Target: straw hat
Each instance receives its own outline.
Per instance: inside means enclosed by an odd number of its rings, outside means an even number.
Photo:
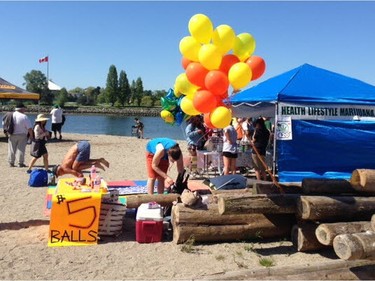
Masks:
[[[49,120],[49,118],[45,117],[44,114],[41,114],[37,115],[37,117],[35,121],[36,122],[40,122]]]

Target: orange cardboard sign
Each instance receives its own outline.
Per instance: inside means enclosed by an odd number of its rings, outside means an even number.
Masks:
[[[71,192],[66,188],[58,188],[63,186],[66,187],[67,184],[59,181],[56,192],[52,198],[52,204],[50,224],[48,246],[53,247],[57,246],[90,245],[97,244],[98,236],[98,229],[101,206],[101,192],[78,192],[71,189]]]

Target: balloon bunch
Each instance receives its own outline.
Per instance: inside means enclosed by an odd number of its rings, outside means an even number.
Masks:
[[[182,65],[185,71],[176,77],[174,88],[175,97],[181,97],[180,106],[183,112],[192,116],[200,114],[204,114],[204,120],[207,126],[214,128],[223,128],[230,124],[232,117],[231,108],[222,102],[228,98],[228,90],[231,86],[235,93],[250,83],[250,81],[257,79],[262,76],[265,70],[265,61],[260,57],[253,55],[256,45],[255,40],[251,34],[247,33],[243,33],[236,35],[232,28],[228,25],[223,24],[218,26],[214,29],[211,20],[205,14],[196,14],[190,18],[188,26],[190,35],[182,38],[179,44],[179,49],[182,55]]]
[[[184,112],[182,111],[180,107],[181,97],[177,98],[172,89],[170,89],[165,97],[161,97],[161,102],[162,110],[160,113],[161,118],[168,124],[172,125],[177,124],[179,127],[186,116]]]

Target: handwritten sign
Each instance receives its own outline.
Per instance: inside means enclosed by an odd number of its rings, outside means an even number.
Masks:
[[[97,244],[98,238],[98,229],[101,206],[101,200],[102,194],[99,192],[83,192],[70,189],[68,183],[59,181],[56,192],[52,197],[52,204],[50,224],[48,246],[52,247],[61,246],[69,246],[90,245]]]

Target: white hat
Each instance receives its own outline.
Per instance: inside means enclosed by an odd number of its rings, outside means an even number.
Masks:
[[[40,122],[49,120],[49,118],[45,117],[44,114],[41,114],[37,115],[37,117],[35,121],[36,122]]]

